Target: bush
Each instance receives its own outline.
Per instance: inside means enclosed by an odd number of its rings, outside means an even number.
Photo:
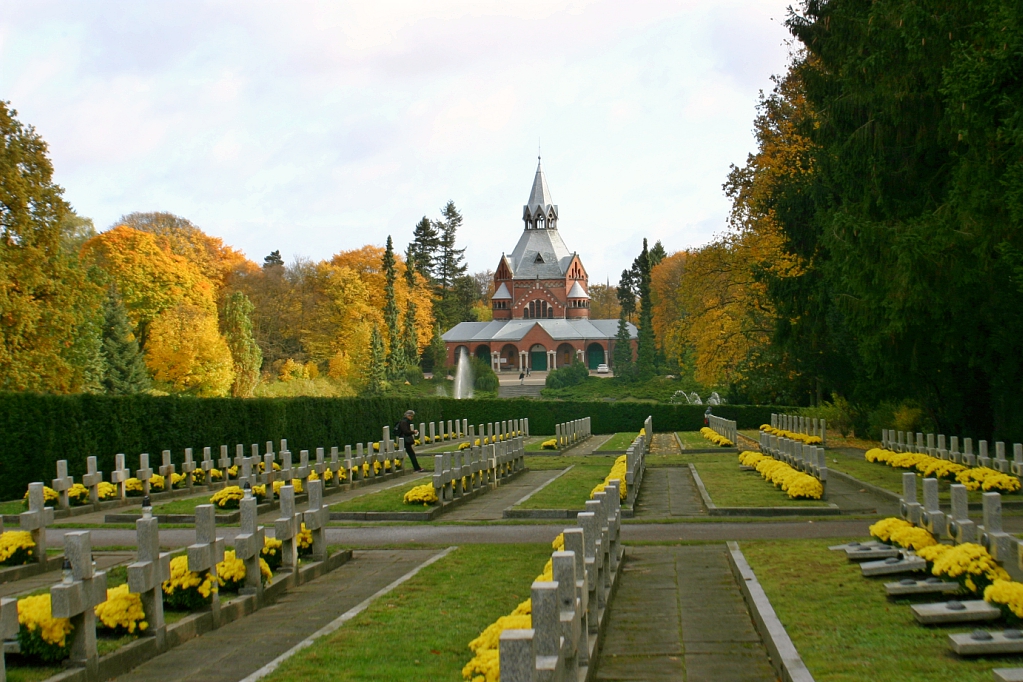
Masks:
[[[414,386],[420,384],[424,379],[424,374],[422,368],[417,365],[412,366],[407,368],[404,373],[404,380]]]
[[[575,361],[571,364],[555,370],[548,374],[545,384],[546,388],[554,389],[577,385],[585,381],[589,376],[589,371],[583,363]]]
[[[471,360],[471,365],[474,377],[474,389],[482,391],[490,391],[497,392],[499,385],[499,379],[488,363],[473,356]]]

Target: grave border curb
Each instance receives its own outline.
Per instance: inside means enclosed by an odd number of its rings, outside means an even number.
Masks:
[[[784,682],[814,682],[814,678],[809,671],[772,606],[769,599],[745,558],[737,542],[727,541],[728,561],[734,577],[753,618],[756,627],[768,651],[772,665]]]
[[[27,564],[0,568],[0,584],[17,581],[33,577],[37,575],[51,571],[60,569],[63,563],[63,551],[59,554],[55,555],[48,555],[45,563],[41,563],[37,561],[33,561]]]
[[[901,495],[876,485],[864,482],[844,472],[828,467],[828,474],[853,485],[859,485],[869,492],[888,499],[897,503],[901,502]]]
[[[208,607],[190,614],[166,627],[165,646],[161,652],[153,636],[140,637],[108,654],[99,658],[97,679],[104,680],[118,677],[192,639],[241,619],[273,604],[290,589],[297,587],[336,569],[348,562],[352,557],[352,549],[343,549],[323,560],[303,567],[299,566],[296,572],[280,572],[281,579],[267,586],[264,590],[262,605],[258,603],[255,594],[242,594],[221,607],[219,624],[214,627],[212,611]],[[89,682],[88,668],[72,667],[48,678],[42,682]]]
[[[693,463],[688,463],[688,467],[700,494],[702,500],[709,516],[769,516],[834,516],[841,515],[841,510],[833,503],[828,503],[828,506],[814,507],[810,506],[806,507],[719,507],[713,503]]]

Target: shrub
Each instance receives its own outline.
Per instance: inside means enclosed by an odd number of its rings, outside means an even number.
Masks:
[[[563,388],[579,384],[586,380],[589,376],[589,371],[583,363],[574,360],[570,365],[564,366],[551,372],[547,376],[545,386],[552,389]]]
[[[474,389],[484,391],[498,391],[499,379],[488,363],[475,357],[471,358],[471,365],[474,377]]]

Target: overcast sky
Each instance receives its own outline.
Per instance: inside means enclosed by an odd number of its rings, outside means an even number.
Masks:
[[[0,96],[48,141],[58,181],[74,208],[104,230],[132,211],[169,211],[187,218],[259,262],[269,251],[317,259],[370,242],[382,245],[389,233],[403,249],[421,216],[437,217],[446,200],[454,200],[466,219],[460,238],[472,272],[495,268],[501,251],[511,251],[522,230],[521,213],[535,173],[538,139],[566,245],[580,254],[592,281],[615,280],[640,250],[642,237],[661,240],[669,252],[705,243],[724,229],[729,204],[720,190],[731,163],[741,164],[754,146],[751,131],[758,91],[771,89],[770,75],[783,72],[789,54],[783,22],[789,0],[614,1],[338,2],[248,2],[0,0]]]

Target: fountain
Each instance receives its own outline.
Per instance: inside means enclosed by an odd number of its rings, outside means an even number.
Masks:
[[[458,358],[457,363],[454,381],[454,399],[467,399],[473,397],[473,375],[470,357],[466,349],[462,348]]]

